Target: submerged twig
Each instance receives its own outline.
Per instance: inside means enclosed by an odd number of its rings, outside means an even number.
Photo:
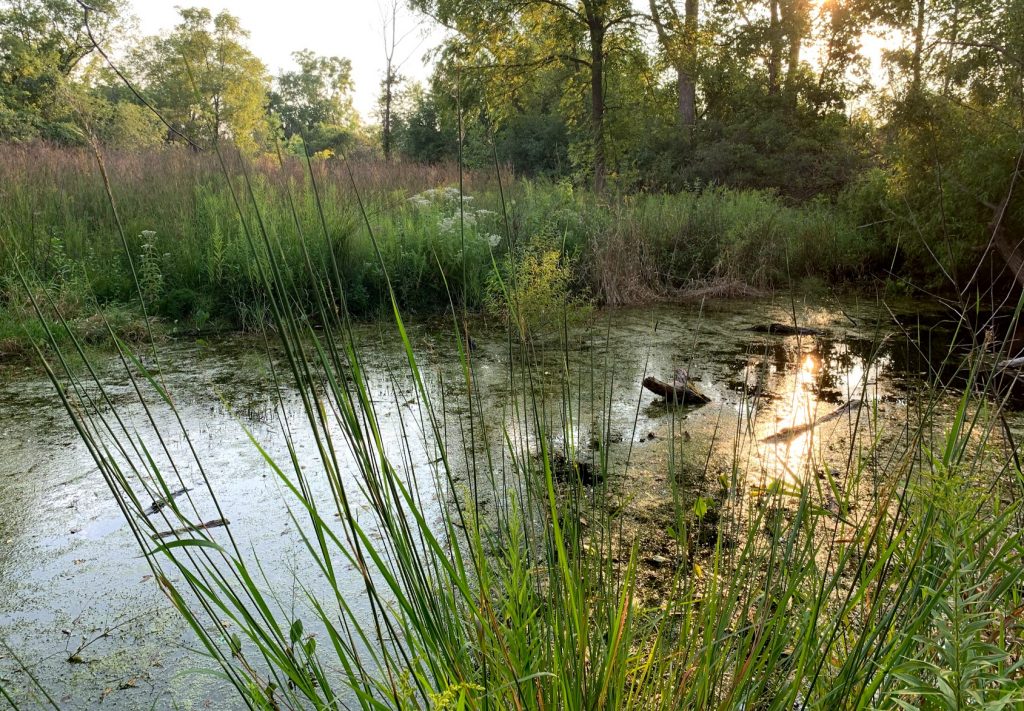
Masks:
[[[864,403],[862,400],[854,399],[826,415],[804,424],[785,428],[774,434],[762,439],[762,443],[779,443],[786,442],[813,429],[818,426],[832,420],[836,419]]]
[[[230,522],[226,519],[216,519],[204,523],[173,529],[169,531],[157,533],[152,536],[153,540],[157,540],[186,533],[199,531],[222,526],[227,526]]]
[[[154,515],[167,505],[175,498],[192,490],[190,487],[182,487],[182,488],[172,492],[166,497],[154,500],[147,510],[147,515]]]

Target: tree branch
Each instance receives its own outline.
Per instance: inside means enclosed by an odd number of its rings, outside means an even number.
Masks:
[[[529,1],[523,4],[539,4],[548,5],[560,9],[573,15],[581,22],[586,23],[586,17],[580,12],[566,3],[559,0],[527,0]]]
[[[485,64],[472,64],[471,67],[477,69],[521,69],[534,68],[549,65],[559,60],[576,64],[580,66],[591,67],[591,62],[575,56],[566,54],[551,54],[531,61],[512,63],[497,62]]]
[[[637,12],[632,12],[610,19],[603,25],[603,29],[607,30],[618,24],[632,21],[638,18],[645,18],[648,16],[643,13]]]

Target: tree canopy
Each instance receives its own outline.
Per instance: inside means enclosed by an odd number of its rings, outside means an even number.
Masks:
[[[150,38],[136,53],[135,57],[140,77],[150,99],[177,132],[200,144],[209,144],[228,137],[244,150],[252,152],[263,141],[266,128],[265,105],[269,81],[265,65],[243,44],[248,35],[236,17],[224,12],[215,15],[203,8],[179,8],[181,20],[168,36]]]
[[[93,45],[85,30],[83,10],[75,0],[3,0],[0,4],[0,136],[9,140],[41,137],[56,140],[68,139],[74,136],[74,118],[68,105],[70,96],[81,89],[72,79],[83,74],[83,61],[92,54]],[[119,27],[123,0],[99,0],[93,4],[97,9],[93,32],[98,41],[104,41]]]

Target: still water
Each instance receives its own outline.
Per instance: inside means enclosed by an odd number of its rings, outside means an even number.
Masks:
[[[741,459],[750,488],[776,481],[798,484],[825,467],[842,467],[859,408],[838,409],[852,401],[864,401],[872,414],[866,436],[899,436],[914,390],[930,376],[930,353],[948,349],[951,328],[941,312],[918,315],[919,304],[883,305],[870,298],[807,300],[782,298],[607,311],[573,340],[569,351],[538,348],[532,355],[540,388],[549,388],[553,399],[570,396],[580,443],[598,435],[589,428],[603,418],[619,488],[650,499],[654,507],[670,493],[656,483],[671,441],[679,434],[710,458]],[[29,671],[62,708],[230,708],[237,707],[223,681],[202,671],[214,668],[158,587],[104,481],[48,382],[32,369],[0,368],[0,664],[0,685],[29,708],[43,704]],[[300,462],[314,471],[317,460],[313,440],[302,435],[303,407],[295,390],[274,387],[271,362],[258,339],[235,337],[208,341],[178,342],[164,346],[160,374],[177,407],[190,439],[176,429],[173,413],[150,393],[147,416],[119,363],[112,358],[99,364],[100,376],[120,415],[152,446],[148,416],[169,435],[165,444],[176,457],[194,447],[240,546],[258,555],[282,606],[302,605],[305,549],[288,513],[289,496],[247,436],[246,429],[278,460],[288,458],[281,426],[290,423]],[[422,434],[423,418],[402,349],[386,326],[365,326],[357,332],[385,441],[413,441],[401,472],[419,489],[427,520],[439,525],[448,498],[437,491],[430,465],[437,456]],[[521,357],[499,329],[480,324],[474,333],[474,385],[494,437],[520,435],[509,363]],[[436,408],[444,395],[446,423],[456,423],[463,412],[464,383],[447,323],[425,322],[413,325],[409,331]],[[713,402],[681,413],[668,410],[639,386],[646,374],[668,380],[681,368]],[[215,517],[212,502],[202,496],[201,471],[184,456],[181,478],[194,487],[195,506],[207,519]],[[750,328],[772,322],[793,323],[820,331],[816,335],[782,336],[757,333]],[[353,570],[343,594],[357,611],[368,606],[360,577]]]

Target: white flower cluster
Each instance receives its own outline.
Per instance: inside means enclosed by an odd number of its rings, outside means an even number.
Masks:
[[[460,192],[456,187],[449,186],[445,187],[428,189],[409,198],[408,201],[420,207],[427,207],[437,205],[441,205],[447,207],[457,206],[459,201]],[[473,199],[472,196],[466,195],[463,200],[470,203]]]
[[[502,239],[500,234],[490,233],[480,229],[480,222],[487,223],[497,215],[493,210],[472,207],[473,196],[461,194],[456,187],[448,187],[428,189],[409,198],[409,202],[419,208],[440,208],[443,212],[437,226],[442,234],[453,236],[459,234],[460,225],[465,227],[467,236],[481,239],[492,249],[498,246]]]

